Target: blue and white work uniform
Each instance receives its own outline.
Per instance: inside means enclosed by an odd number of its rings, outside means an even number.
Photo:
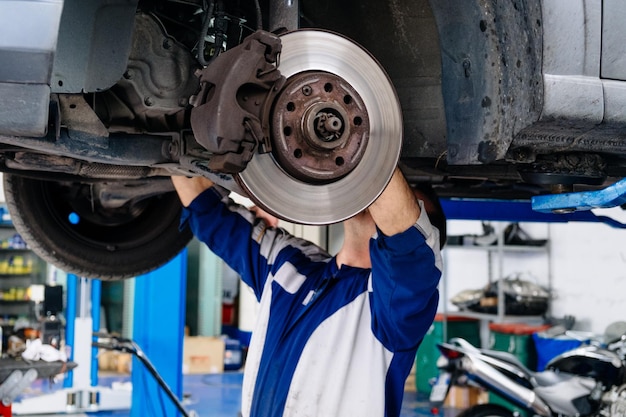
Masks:
[[[424,210],[415,225],[404,232],[388,237],[379,232],[370,242],[372,269],[343,266],[338,268],[335,258],[314,244],[293,236],[279,228],[269,228],[250,211],[230,201],[225,190],[214,187],[199,195],[183,212],[182,223],[188,223],[196,236],[238,273],[253,290],[260,303],[259,315],[253,332],[245,367],[242,397],[242,416],[247,417],[365,417],[396,417],[400,414],[405,381],[414,362],[417,348],[433,321],[438,303],[438,285],[442,267],[437,229],[431,225]]]

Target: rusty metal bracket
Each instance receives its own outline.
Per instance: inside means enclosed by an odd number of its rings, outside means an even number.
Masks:
[[[196,141],[212,154],[207,166],[212,170],[232,174],[242,171],[258,149],[263,152],[268,152],[272,149],[269,140],[269,111],[274,98],[286,81],[277,69],[279,56],[281,49],[281,42],[278,36],[264,31],[258,31],[245,39],[243,43],[221,54],[205,68],[200,71],[200,91],[192,100],[191,124]]]

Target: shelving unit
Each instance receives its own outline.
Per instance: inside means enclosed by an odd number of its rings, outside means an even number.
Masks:
[[[35,321],[37,317],[37,307],[43,298],[47,264],[26,246],[18,235],[11,222],[3,218],[0,222],[0,326],[12,326],[15,319],[20,317]]]
[[[488,274],[485,284],[489,284],[505,277],[504,270],[504,263],[508,260],[513,260],[516,254],[536,254],[546,257],[546,281],[544,286],[550,294],[552,290],[552,272],[550,228],[547,227],[546,245],[541,246],[511,245],[505,244],[504,227],[501,226],[500,230],[496,229],[497,241],[495,245],[484,246],[478,245],[447,245],[444,251],[444,266],[449,260],[449,251],[455,251],[459,250],[468,251],[487,252]],[[442,284],[443,312],[444,317],[451,315],[477,319],[481,321],[481,339],[483,346],[488,345],[488,326],[490,322],[497,322],[501,323],[508,322],[512,323],[519,322],[540,322],[543,318],[542,316],[526,315],[514,315],[506,313],[504,286],[498,285],[497,309],[495,314],[475,312],[463,310],[450,312],[447,305],[450,295],[448,291],[448,278],[445,269],[442,279]],[[444,331],[444,338],[448,336]]]

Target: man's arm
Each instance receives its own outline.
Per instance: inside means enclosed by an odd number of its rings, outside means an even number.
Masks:
[[[369,211],[380,232],[374,244],[370,246],[370,252],[372,267],[372,329],[377,338],[382,341],[385,346],[394,351],[412,349],[416,347],[429,328],[436,313],[438,302],[438,284],[441,274],[441,258],[439,250],[438,235],[435,228],[431,226],[421,209],[412,190],[399,169],[396,169],[387,187],[378,199],[370,206]]]
[[[400,170],[397,167],[389,183],[386,188],[376,201],[369,207],[369,211],[377,226],[385,235],[390,236],[404,231],[415,224],[420,215],[420,208],[413,192]]]
[[[213,181],[201,176],[196,177],[172,176],[171,179],[174,186],[178,194],[182,204],[186,207],[190,205],[193,200],[204,191],[214,185]]]
[[[223,260],[242,277],[243,281],[253,289],[259,299],[271,266],[260,252],[260,244],[261,238],[268,239],[275,237],[276,233],[268,233],[264,225],[255,220],[253,213],[244,207],[235,203],[227,197],[226,190],[218,189],[213,192],[205,192],[213,187],[214,183],[207,178],[199,177],[172,176],[171,180],[185,209],[182,214],[182,222],[190,227],[197,239],[206,244],[209,249]]]

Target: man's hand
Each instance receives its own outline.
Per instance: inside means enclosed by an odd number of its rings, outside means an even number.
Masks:
[[[172,176],[171,179],[174,186],[178,194],[182,204],[186,207],[200,194],[207,189],[212,187],[214,185],[213,181],[201,176],[196,177]]]
[[[256,217],[261,219],[264,220],[267,225],[271,227],[278,227],[279,221],[279,219],[266,211],[257,206],[253,206],[249,208],[249,210],[254,213]]]
[[[385,235],[390,236],[405,231],[415,223],[420,215],[420,208],[412,190],[399,169],[397,167],[389,183],[383,192],[373,204],[369,207],[369,211],[377,226]]]

